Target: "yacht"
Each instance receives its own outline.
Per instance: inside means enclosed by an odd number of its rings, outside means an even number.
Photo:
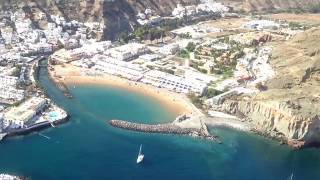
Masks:
[[[142,145],[141,143],[138,156],[137,160],[137,164],[142,162],[144,158],[144,154],[142,154],[141,150],[142,152]]]

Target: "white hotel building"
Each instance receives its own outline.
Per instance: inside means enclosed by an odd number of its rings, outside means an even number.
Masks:
[[[196,80],[186,79],[183,77],[181,77],[169,74],[161,71],[155,70],[151,70],[146,73],[141,81],[147,84],[150,84],[157,87],[164,88],[177,92],[182,93],[195,93],[200,95],[206,90],[207,86],[207,84]]]
[[[18,106],[16,107],[11,108],[9,111],[4,114],[3,123],[3,128],[9,127],[14,128],[21,128],[25,127],[28,122],[36,117],[36,115],[40,112],[46,107],[47,101],[43,98],[36,97],[32,97]]]
[[[143,76],[144,70],[138,65],[129,63],[124,61],[120,61],[114,58],[106,56],[101,55],[97,55],[92,58],[92,60],[96,65],[95,64],[95,69],[104,73],[123,77],[132,80],[138,80]]]
[[[125,45],[114,48],[107,50],[104,54],[112,57],[118,60],[123,61],[129,61],[141,55],[143,55],[149,52],[150,51],[146,46],[146,45],[138,43],[128,43],[130,44],[125,44]]]

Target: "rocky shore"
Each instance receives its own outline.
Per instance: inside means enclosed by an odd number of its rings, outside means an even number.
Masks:
[[[310,117],[305,117],[300,114],[296,114],[291,111],[285,103],[272,102],[233,100],[227,100],[216,109],[218,110],[232,114],[238,116],[243,116],[242,121],[248,123],[252,126],[251,131],[259,135],[271,138],[276,140],[283,144],[287,144],[291,147],[295,149],[299,149],[313,145],[319,144],[319,131],[318,129],[320,120],[318,116]]]
[[[176,125],[174,123],[160,124],[153,125],[145,124],[134,123],[120,120],[110,120],[108,123],[112,126],[118,128],[135,131],[140,132],[152,133],[169,134],[183,135],[200,138],[203,139],[211,140],[219,142],[218,137],[210,134],[205,124],[203,122],[201,128],[183,128]]]

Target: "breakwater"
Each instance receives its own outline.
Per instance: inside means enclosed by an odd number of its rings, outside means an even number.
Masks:
[[[119,120],[110,120],[108,123],[112,126],[118,128],[135,131],[140,132],[153,133],[168,134],[185,135],[204,139],[216,141],[220,143],[220,142],[217,136],[214,136],[209,133],[207,128],[205,124],[204,123],[200,129],[196,128],[183,128],[173,123],[159,124],[154,125],[146,124],[135,123]]]

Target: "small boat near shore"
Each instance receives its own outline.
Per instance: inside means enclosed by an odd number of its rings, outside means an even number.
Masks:
[[[142,145],[141,143],[138,156],[137,160],[137,164],[138,164],[142,162],[144,158],[144,154],[142,154]]]

